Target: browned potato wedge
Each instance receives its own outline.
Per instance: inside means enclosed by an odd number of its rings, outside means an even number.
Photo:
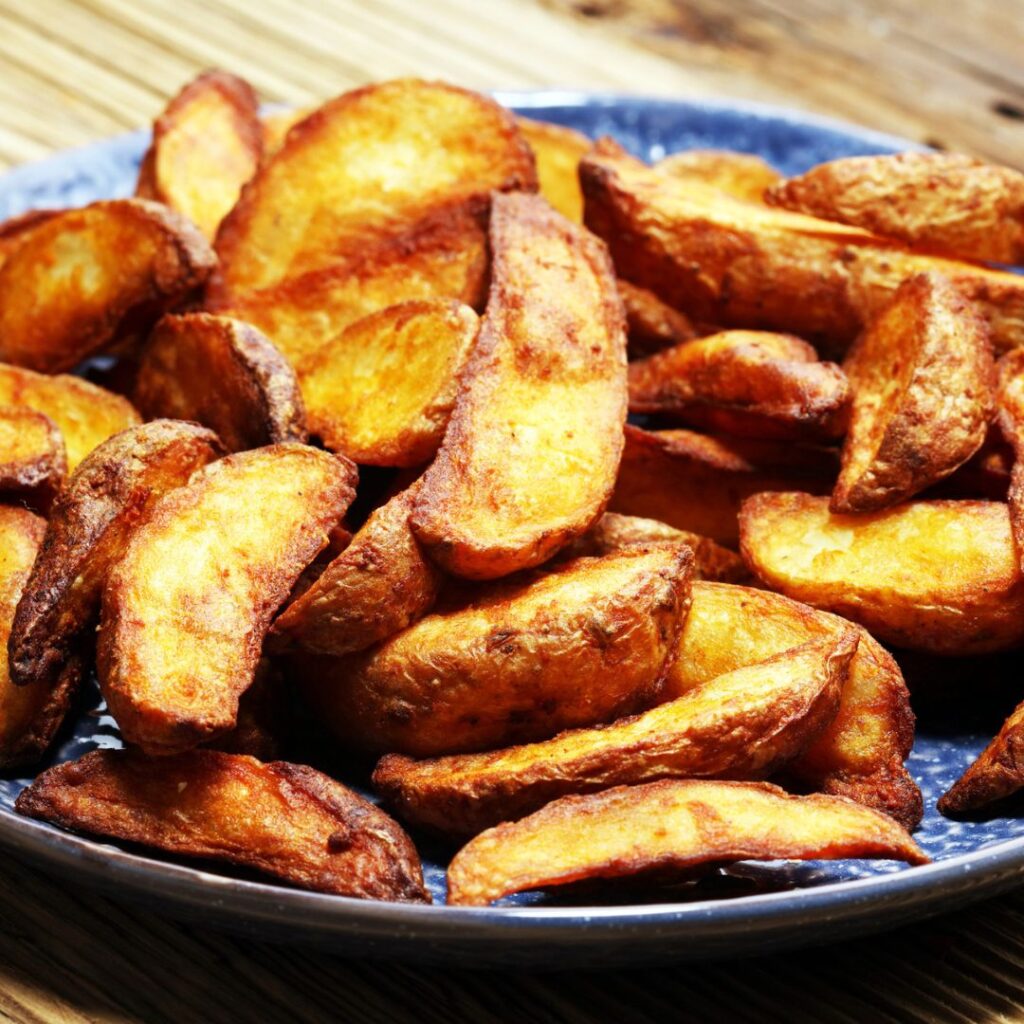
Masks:
[[[908,503],[883,512],[852,516],[830,513],[827,500],[798,492],[756,495],[745,502],[741,513],[741,551],[749,567],[766,585],[796,599],[861,623],[884,643],[946,655],[978,654],[1010,649],[1024,642],[1024,586],[1006,505],[997,502],[936,500]]]
[[[837,437],[844,431],[851,393],[843,372],[833,363],[819,362],[814,348],[794,336],[752,331],[727,331],[681,344],[629,365],[630,412],[664,415],[722,433],[759,438],[816,439]]]
[[[275,154],[282,146],[291,128],[312,114],[316,108],[303,108],[296,110],[283,110],[264,115],[260,120],[264,159],[268,159]]]
[[[441,443],[455,401],[457,385],[476,338],[480,320],[472,309],[452,299],[407,301],[387,308],[351,324],[304,365],[302,381],[311,431],[331,450],[342,452],[359,464],[411,467],[428,463]]]
[[[904,829],[885,815],[834,795],[792,796],[768,783],[689,780],[665,780],[640,786],[625,786],[590,795],[562,797],[526,818],[491,829],[474,838],[454,857],[448,871],[448,904],[481,906],[512,893],[589,879],[622,877],[649,872],[689,873],[696,868],[740,860],[879,858],[924,865],[929,860]]]
[[[997,423],[1002,436],[1013,452],[1013,458],[1007,495],[1011,522],[1021,567],[1024,572],[1024,349],[1009,352],[1000,359],[998,366],[996,403],[997,407]]]
[[[285,744],[289,739],[290,712],[290,697],[282,674],[269,658],[262,658],[258,664],[252,684],[240,697],[238,713],[235,727],[212,742],[209,747],[227,753],[248,755],[262,761],[270,761],[278,759]]]
[[[260,331],[240,321],[204,313],[165,316],[155,328],[140,358],[133,395],[137,407],[148,418],[162,417],[200,422],[214,431],[229,451],[239,451],[281,442],[306,440],[305,410],[294,371],[283,356]]]
[[[355,468],[347,460],[292,442],[231,455],[195,473],[188,484],[161,497],[146,522],[133,533],[125,553],[109,575],[104,590],[97,657],[101,689],[126,741],[154,754],[173,754],[211,739],[235,726],[239,695],[252,683],[266,629],[303,570],[327,544],[327,532],[340,521],[354,496]]]
[[[855,393],[849,429],[843,450],[842,467],[829,507],[835,512],[869,512],[895,505],[951,474],[982,446],[993,414],[995,374],[987,326],[974,307],[940,275],[929,272],[906,279],[887,306],[855,344],[843,366]]]
[[[840,638],[814,641],[753,666],[738,669],[644,713],[603,727],[570,731],[545,742],[479,754],[467,754],[419,762],[394,754],[381,759],[372,778],[376,788],[402,820],[444,834],[469,836],[500,823],[519,819],[558,797],[669,778],[705,777],[739,779],[765,779],[809,744],[835,716],[851,658],[859,640],[853,631]]]
[[[804,174],[772,185],[765,197],[770,204],[822,218],[853,225],[875,233],[951,253],[956,256],[1005,263],[1024,262],[1024,175],[1010,168],[994,166],[963,154],[908,152],[893,155],[844,158],[819,165]]]
[[[65,211],[58,209],[36,209],[10,218],[0,223],[0,268],[29,235],[31,230]]]
[[[655,292],[661,299],[697,320],[723,325],[790,332],[840,352],[886,304],[904,279],[930,269],[944,274],[964,296],[975,301],[990,326],[994,345],[1000,352],[1024,343],[1024,277],[915,251],[855,228],[733,198],[715,188],[690,181],[680,181],[643,165],[612,143],[605,140],[580,162],[587,226],[607,240],[619,275]]]
[[[64,443],[59,430],[50,418],[28,407],[0,405],[0,494],[8,495],[44,512],[48,510],[62,483],[67,471],[67,461]]]
[[[473,751],[548,738],[561,730],[608,721],[651,704],[658,694],[674,652],[689,599],[693,555],[686,546],[636,549],[599,559],[580,558],[549,571],[474,591],[474,599],[464,607],[432,613],[371,650],[341,658],[295,657],[295,677],[323,721],[348,744],[379,753],[391,751],[423,756]]]
[[[423,885],[420,860],[411,841],[392,819],[348,788],[309,767],[283,762],[264,764],[250,757],[209,750],[192,750],[170,759],[153,760],[134,750],[98,750],[45,771],[17,798],[16,811],[76,831],[132,842],[182,856],[213,859],[247,867],[305,889],[353,897],[406,902],[430,902]]]
[[[122,334],[146,328],[164,311],[180,303],[203,284],[216,262],[212,250],[194,226],[164,206],[138,199],[103,201],[56,215],[33,229],[0,269],[0,360],[51,374],[72,367],[88,356],[107,348]]]
[[[256,95],[247,82],[225,71],[213,70],[200,75],[183,88],[154,123],[151,146],[143,159],[136,195],[164,203],[196,224],[206,237],[212,240],[221,221],[236,203],[243,185],[253,177],[262,158],[263,142]]]
[[[653,292],[619,279],[617,287],[625,309],[629,343],[629,352],[631,357],[657,351],[696,338],[697,332],[686,316],[661,301]]]
[[[576,130],[560,125],[519,116],[515,118],[518,128],[534,153],[540,192],[553,208],[573,222],[582,223],[583,201],[578,178],[578,162],[591,148],[593,141]]]
[[[416,535],[442,567],[458,576],[487,580],[540,564],[596,522],[610,496],[623,447],[622,428],[626,414],[626,367],[624,317],[605,246],[552,210],[542,198],[522,193],[494,197],[491,224],[493,262],[491,290],[478,341],[461,381],[456,405],[441,450],[425,475],[411,522]]]
[[[697,182],[712,186],[738,199],[756,202],[764,202],[766,190],[781,180],[781,175],[765,161],[756,155],[734,151],[707,149],[697,149],[672,154],[660,160],[654,165],[656,170],[684,182]]]
[[[44,685],[60,668],[83,635],[94,627],[102,589],[113,566],[121,557],[131,535],[165,493],[185,484],[193,473],[222,454],[216,435],[194,424],[163,420],[135,427],[118,434],[95,449],[68,480],[53,507],[43,545],[20,600],[8,644],[11,677],[19,685]]]

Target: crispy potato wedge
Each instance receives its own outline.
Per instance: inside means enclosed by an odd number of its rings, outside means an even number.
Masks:
[[[448,871],[448,903],[452,905],[484,905],[512,893],[589,879],[622,877],[649,872],[682,874],[736,860],[879,858],[924,865],[929,860],[903,828],[882,813],[833,795],[793,796],[768,783],[691,780],[665,780],[640,786],[625,786],[583,796],[565,796],[520,821],[497,826],[474,838],[454,856]]]
[[[196,424],[159,420],[121,432],[95,449],[69,478],[52,509],[43,544],[20,599],[8,643],[10,674],[16,685],[43,685],[58,671],[82,637],[94,627],[103,587],[111,570],[122,555],[130,537],[164,494],[185,484],[195,471],[223,454],[216,435]]]
[[[814,641],[754,665],[718,677],[672,701],[607,726],[566,732],[548,741],[486,753],[457,755],[419,763],[401,755],[388,755],[376,766],[373,785],[402,820],[443,834],[469,836],[500,823],[519,819],[561,796],[672,778],[764,779],[799,753],[835,718],[850,662],[859,641],[856,631],[839,638]]]
[[[655,169],[680,181],[702,183],[716,188],[738,199],[756,202],[765,202],[765,191],[783,179],[772,166],[756,155],[734,151],[707,149],[695,149],[672,154],[656,162]]]
[[[440,446],[455,402],[457,385],[478,333],[479,318],[471,308],[449,298],[402,302],[353,323],[304,365],[302,377],[310,428],[329,449],[342,452],[359,464],[410,467],[427,464]]]
[[[698,336],[697,330],[685,315],[664,303],[652,292],[618,278],[617,287],[625,309],[628,334],[629,356],[634,358],[680,344]]]
[[[219,229],[216,246],[221,265],[212,292],[220,298],[265,288],[305,272],[327,268],[373,244],[394,237],[437,209],[472,205],[486,209],[491,190],[536,189],[534,158],[510,114],[487,97],[445,84],[404,79],[357,88],[325,104],[290,130],[282,147],[257,173]]]
[[[997,424],[1002,437],[1013,453],[1009,482],[1006,495],[1014,537],[1021,566],[1024,572],[1024,350],[1014,350],[1004,355],[998,363],[996,396]]]
[[[845,158],[821,164],[802,175],[776,183],[766,192],[766,201],[773,205],[861,228],[874,233],[950,253],[955,256],[1010,264],[1024,261],[1024,174],[1006,167],[991,165],[963,154],[906,152],[894,155]]]
[[[143,525],[134,532],[124,554],[108,576],[103,595],[97,659],[101,689],[126,741],[152,754],[173,754],[214,738],[235,726],[239,697],[252,682],[266,631],[276,610],[288,596],[299,575],[326,545],[328,531],[341,520],[354,495],[356,469],[347,460],[292,442],[231,455],[196,472],[187,485],[162,496]]]
[[[741,514],[741,551],[749,567],[769,588],[860,623],[883,642],[908,649],[951,655],[978,654],[1010,649],[1024,643],[1024,585],[1006,505],[997,502],[943,500],[912,502],[881,512],[854,516],[830,513],[827,500],[800,493],[759,494],[745,501]]]
[[[474,591],[467,605],[430,614],[371,650],[341,658],[297,656],[294,662],[296,680],[323,721],[348,744],[378,753],[391,751],[420,756],[467,752],[547,738],[562,730],[607,721],[649,705],[657,697],[672,658],[689,599],[693,555],[687,547],[663,545],[633,550],[599,559],[580,558],[550,571]]]
[[[191,750],[170,759],[152,760],[135,750],[93,750],[77,761],[61,764],[42,773],[17,799],[17,812],[76,831],[132,842],[182,856],[213,859],[250,868],[304,889],[360,898],[412,902],[430,902],[423,885],[420,862],[412,842],[391,818],[343,785],[309,767],[283,762],[264,764],[250,757],[209,750]]]
[[[964,296],[976,302],[991,330],[993,344],[999,352],[1024,343],[1024,277],[925,253],[847,226],[736,199],[713,187],[679,180],[643,165],[606,139],[581,161],[580,172],[585,199],[586,225],[607,241],[620,276],[655,292],[663,300],[697,320],[726,326],[789,332],[818,343],[830,352],[841,352],[888,302],[903,279],[928,270],[942,272]]]
[[[108,347],[122,335],[146,328],[162,314],[202,287],[216,260],[207,242],[193,225],[166,207],[141,199],[96,202],[81,209],[66,211],[33,228],[0,269],[0,360],[51,374],[74,366],[87,357]]]
[[[226,753],[247,755],[265,762],[279,759],[285,744],[289,741],[290,702],[283,675],[269,658],[262,658],[257,666],[252,685],[241,695],[235,727],[212,742],[209,747]]]
[[[874,319],[853,347],[843,366],[855,394],[839,477],[829,505],[833,512],[869,512],[886,508],[905,500],[951,474],[982,447],[994,409],[995,373],[987,326],[974,307],[940,275],[931,272],[907,279],[897,290],[890,304]]]
[[[151,146],[143,159],[135,195],[161,202],[185,216],[212,241],[223,217],[234,207],[243,185],[253,177],[262,159],[263,137],[258,115],[258,100],[249,83],[220,69],[202,73],[179,92],[154,123]]]
[[[204,313],[166,316],[157,324],[140,357],[133,394],[135,404],[146,418],[169,418],[199,422],[215,432],[229,451],[240,451],[276,443],[307,440],[305,410],[294,371],[285,358],[259,330],[240,321]]]
[[[11,217],[0,223],[0,268],[28,236],[34,228],[64,212],[60,209],[36,209]]]
[[[558,214],[540,197],[517,194],[494,197],[491,222],[493,261],[491,291],[477,344],[462,379],[443,445],[425,475],[411,522],[416,535],[446,571],[468,578],[489,579],[540,564],[596,522],[610,496],[623,447],[622,428],[626,414],[626,364],[624,318],[605,246]]]
[[[63,439],[58,428],[50,418],[28,407],[0,405],[0,494],[22,501],[34,509],[46,513],[59,490],[67,473],[67,458]]]
[[[760,438],[801,439],[826,439],[842,435],[850,402],[850,389],[842,370],[833,363],[819,361],[813,347],[793,336],[754,331],[726,331],[682,344],[629,364],[630,412],[661,415],[727,434]]]
[[[574,223],[583,223],[583,200],[578,177],[578,161],[592,148],[592,140],[578,131],[561,125],[520,116],[516,118],[518,128],[534,153],[540,192],[553,208]]]
[[[739,537],[738,512],[743,499],[752,494],[772,490],[791,490],[795,485],[813,492],[826,493],[831,489],[837,466],[835,454],[827,449],[796,446],[775,441],[712,437],[685,430],[646,431],[628,424],[625,431],[625,448],[610,506],[611,511],[659,520],[678,529],[706,536],[721,544],[735,546]]]

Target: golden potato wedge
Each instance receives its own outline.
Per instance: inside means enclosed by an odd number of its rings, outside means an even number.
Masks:
[[[583,558],[567,562],[551,571],[473,591],[467,605],[432,613],[371,650],[341,658],[295,656],[294,676],[322,720],[347,744],[378,753],[391,751],[420,756],[467,752],[547,738],[562,730],[605,722],[648,705],[656,698],[673,655],[689,599],[693,555],[687,547],[660,545],[595,559]]]
[[[997,413],[996,421],[1000,435],[1013,453],[1006,496],[1016,545],[1022,569],[1024,572],[1024,350],[1014,350],[1002,356],[997,366],[996,409]]]
[[[220,69],[204,72],[184,87],[154,122],[151,145],[143,159],[135,195],[161,202],[188,218],[212,241],[223,217],[234,207],[243,185],[253,177],[262,159],[263,141],[256,94],[247,82]]]
[[[735,546],[739,538],[738,513],[744,497],[768,490],[788,490],[796,486],[821,494],[830,491],[837,466],[835,454],[828,449],[796,446],[768,440],[711,437],[685,430],[646,431],[628,424],[625,431],[625,448],[615,488],[608,508],[615,512],[656,519],[681,530],[702,534],[721,544]]]
[[[519,819],[559,797],[671,778],[764,779],[799,753],[834,719],[850,661],[859,641],[856,631],[839,638],[819,640],[717,678],[672,701],[604,727],[573,730],[544,742],[485,753],[459,755],[419,762],[397,754],[382,758],[373,775],[374,787],[402,820],[443,834],[469,836],[500,823]]]
[[[263,154],[264,159],[268,159],[278,152],[284,143],[291,128],[315,112],[315,108],[303,108],[295,110],[282,110],[264,115],[260,120]]]
[[[38,511],[47,512],[67,473],[67,460],[64,442],[59,430],[50,418],[28,407],[0,405],[0,494],[22,501]]]
[[[756,331],[725,331],[681,344],[629,365],[630,412],[661,415],[725,434],[762,438],[797,439],[826,439],[842,435],[850,402],[850,388],[842,371],[833,363],[819,361],[813,347],[793,336]]]
[[[552,210],[541,197],[513,193],[494,197],[491,221],[493,264],[490,296],[477,343],[462,379],[443,445],[424,477],[411,522],[417,537],[446,571],[468,578],[489,579],[540,564],[597,521],[610,496],[623,447],[622,430],[626,414],[626,364],[624,318],[605,246]]]
[[[898,288],[890,304],[874,319],[853,347],[843,365],[855,394],[844,448],[841,469],[829,506],[833,512],[868,512],[884,509],[907,499],[952,473],[982,447],[994,409],[995,373],[987,326],[976,310],[940,274],[930,273],[910,277]]]
[[[303,570],[327,544],[327,532],[340,521],[354,495],[356,470],[346,459],[291,442],[231,455],[196,472],[187,485],[162,496],[146,521],[132,535],[124,555],[109,574],[103,592],[97,660],[101,689],[125,739],[151,754],[173,754],[213,738],[235,726],[239,695],[251,685],[267,627]]]
[[[733,198],[716,188],[679,180],[643,165],[609,141],[602,141],[579,164],[585,200],[586,225],[607,241],[620,276],[655,292],[663,300],[697,320],[716,324],[795,333],[833,352],[842,351],[891,298],[903,279],[931,269],[943,273],[964,296],[976,302],[991,330],[993,344],[999,352],[1024,343],[1024,277],[925,253],[847,226]]]
[[[967,258],[1004,263],[1024,262],[1024,175],[1010,168],[991,165],[966,155],[950,153],[904,152],[899,154],[845,158],[821,164],[802,175],[773,184],[764,197],[769,204],[861,228],[874,233]]]
[[[41,686],[58,671],[83,636],[94,628],[102,589],[112,568],[122,555],[130,537],[164,494],[185,484],[195,471],[223,454],[216,435],[196,424],[159,420],[121,432],[94,449],[69,479],[52,508],[45,538],[20,599],[8,643],[10,674],[16,685]]]
[[[518,128],[534,153],[540,192],[553,208],[573,222],[582,223],[583,201],[578,178],[578,161],[592,148],[592,140],[576,130],[552,123],[519,116],[516,120]]]
[[[266,762],[278,759],[285,744],[289,740],[290,702],[283,675],[269,658],[262,658],[257,666],[252,685],[241,695],[235,727],[210,743],[211,748],[227,753],[247,755]]]
[[[412,842],[391,818],[343,785],[309,767],[283,762],[264,764],[250,757],[209,750],[191,750],[170,759],[152,760],[135,750],[94,750],[77,761],[61,764],[42,773],[17,799],[17,812],[73,830],[143,845],[181,856],[213,859],[247,867],[304,889],[353,897],[406,902],[427,902],[419,859]]]
[[[479,319],[473,310],[453,299],[405,301],[355,322],[327,344],[303,368],[302,384],[311,431],[331,450],[342,452],[358,464],[411,467],[428,463],[440,445],[455,402],[457,384],[477,336]]]
[[[294,370],[272,343],[257,329],[240,321],[204,313],[165,316],[156,326],[142,352],[136,374],[133,395],[135,405],[148,418],[168,418],[200,422],[214,431],[229,451],[239,451],[287,441],[303,442],[307,439],[305,410]]]
[[[912,502],[881,512],[853,516],[829,513],[828,500],[800,493],[773,493],[749,497],[741,510],[741,552],[752,571],[768,586],[794,598],[861,623],[885,644],[948,655],[978,654],[1010,649],[1024,642],[1024,581],[1015,549],[1007,506],[998,502],[941,500]]]
[[[616,285],[625,308],[630,356],[634,357],[677,345],[697,337],[697,331],[685,315],[662,302],[653,292],[619,279]]]
[[[123,333],[147,328],[164,311],[173,307],[203,286],[216,260],[207,242],[193,225],[166,207],[142,199],[99,201],[83,208],[63,212],[35,227],[0,269],[0,360],[50,374],[73,367],[87,357],[108,347]]]
[[[691,780],[665,780],[638,786],[625,786],[587,795],[563,797],[518,822],[502,824],[475,837],[455,855],[448,869],[448,904],[481,906],[513,893],[589,879],[624,877],[643,873],[690,872],[696,868],[740,860],[880,858],[923,864],[929,860],[902,827],[883,814],[836,796],[793,796],[768,783]]]
[[[471,205],[486,209],[491,190],[536,189],[534,157],[516,127],[513,116],[487,97],[448,85],[405,79],[360,87],[329,102],[290,130],[284,144],[244,189],[238,203],[222,223],[215,246],[221,263],[212,291],[219,298],[265,288],[305,272],[326,268],[402,232],[436,210]]]
[[[0,223],[0,268],[28,236],[34,228],[64,212],[60,209],[36,209],[11,217]]]
[[[696,149],[671,154],[654,163],[655,169],[680,181],[702,183],[716,188],[738,199],[754,202],[765,202],[765,191],[780,181],[782,176],[772,166],[756,155],[734,151],[707,149]]]

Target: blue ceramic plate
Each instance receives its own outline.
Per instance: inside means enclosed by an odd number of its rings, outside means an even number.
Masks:
[[[971,721],[958,706],[954,715],[937,710],[922,720],[909,766],[924,793],[926,813],[918,838],[935,863],[911,870],[888,862],[839,862],[738,867],[693,887],[651,892],[619,888],[600,894],[520,897],[488,910],[444,907],[444,856],[424,846],[426,875],[437,905],[425,907],[373,903],[303,892],[77,837],[14,815],[11,805],[29,778],[0,780],[0,844],[61,876],[68,885],[89,884],[175,915],[268,938],[311,942],[339,951],[407,959],[552,966],[705,958],[836,939],[945,910],[1014,885],[1024,870],[1024,819],[1014,817],[969,824],[948,822],[935,811],[935,800],[980,751],[1008,708],[1000,707]],[[759,154],[788,174],[832,158],[912,148],[901,140],[804,114],[748,104],[668,101],[555,92],[503,93],[498,98],[518,110],[576,128],[594,137],[609,133],[646,160],[694,147],[730,148]],[[138,132],[17,169],[0,179],[0,218],[37,206],[66,206],[131,194],[146,136]],[[56,751],[55,760],[72,759],[95,747],[120,745],[112,721],[98,709],[80,715],[75,731]],[[963,664],[965,690],[975,693],[984,665]]]

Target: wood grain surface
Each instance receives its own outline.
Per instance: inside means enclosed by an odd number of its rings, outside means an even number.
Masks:
[[[634,0],[323,0],[302,4],[278,0],[0,0],[0,167],[147,124],[181,84],[203,67],[220,65],[247,76],[267,100],[302,105],[370,79],[412,74],[447,78],[474,87],[565,86],[656,94],[722,95],[780,102],[1024,166],[1024,5],[1016,0]],[[834,946],[731,963],[642,970],[542,974],[424,969],[346,961],[299,948],[266,945],[192,928],[61,883],[6,857],[0,857],[0,1019],[21,1022],[299,1022],[598,1021],[1024,1021],[1024,892],[886,935]]]

